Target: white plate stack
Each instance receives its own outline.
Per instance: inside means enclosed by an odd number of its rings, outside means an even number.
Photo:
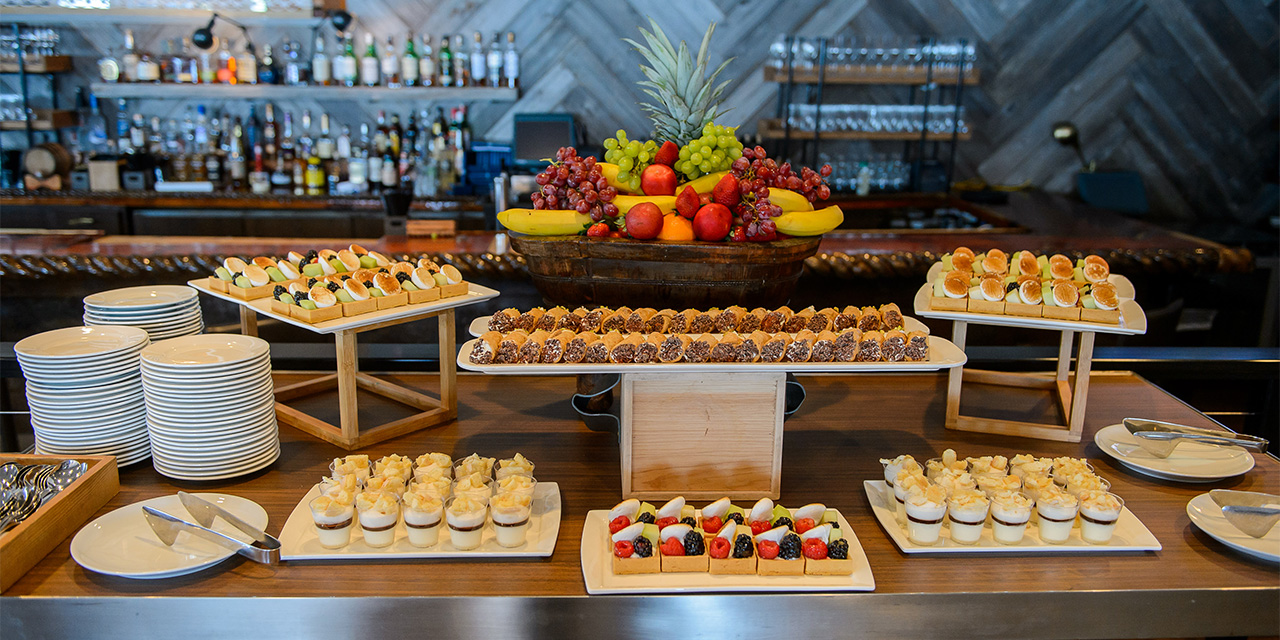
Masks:
[[[26,392],[38,453],[49,455],[115,455],[119,467],[146,460],[150,454],[145,407],[139,369],[139,354],[149,343],[147,332],[136,327],[73,327],[41,333],[19,341],[14,348],[26,382]]]
[[[153,465],[160,473],[171,478],[197,481],[226,479],[251,473],[274,463],[280,453],[268,343],[258,338],[231,334],[210,334],[179,337],[154,343],[141,352],[142,380],[146,403],[146,422],[152,442]]]
[[[166,285],[154,285],[124,288],[97,293],[84,298],[84,322],[86,326],[120,325],[137,327],[147,331],[152,341],[182,336],[200,334],[204,328],[197,290],[186,286]]]

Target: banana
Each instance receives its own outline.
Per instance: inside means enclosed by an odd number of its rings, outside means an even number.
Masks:
[[[647,196],[625,195],[617,195],[612,203],[618,207],[620,215],[625,215],[630,209],[638,204],[645,202],[649,202],[655,204],[664,213],[675,210],[676,196]]]
[[[579,213],[575,210],[508,209],[497,213],[498,220],[507,228],[523,234],[540,236],[563,235],[576,235],[592,222],[589,215]]]
[[[785,213],[781,216],[772,219],[777,227],[778,232],[793,236],[817,236],[836,229],[843,221],[843,212],[838,206],[830,206],[822,209],[811,211],[794,211]]]
[[[676,189],[677,194],[681,193],[687,187],[692,186],[697,193],[710,193],[715,185],[719,182],[722,177],[729,172],[723,171],[702,176],[694,180],[678,185]]]
[[[598,162],[596,166],[600,167],[601,175],[605,177],[609,185],[614,187],[620,194],[632,194],[637,192],[631,190],[628,184],[621,182],[617,177],[621,167],[612,163]]]
[[[769,201],[782,208],[784,212],[801,211],[813,211],[813,206],[805,197],[798,193],[787,189],[769,188]]]

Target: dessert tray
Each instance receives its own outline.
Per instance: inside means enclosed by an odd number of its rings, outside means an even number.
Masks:
[[[915,313],[923,317],[967,322],[988,325],[1033,328],[1060,331],[1082,331],[1126,335],[1138,335],[1145,334],[1147,329],[1147,321],[1144,311],[1132,298],[1122,298],[1118,307],[1121,313],[1121,319],[1119,325],[1094,322],[1050,319],[1009,315],[989,314],[970,312],[934,310],[930,306],[930,298],[933,285],[929,281],[920,287],[914,298],[913,305]],[[1112,278],[1124,278],[1113,274]]]
[[[488,324],[490,316],[481,316],[474,319],[468,327],[468,332],[474,337],[480,337],[489,331]],[[930,331],[927,325],[913,317],[904,315],[902,331],[907,332],[919,331],[928,334]],[[722,337],[723,334],[712,332],[717,338]]]
[[[1222,446],[1189,441],[1181,442],[1167,458],[1159,458],[1142,448],[1132,434],[1121,424],[1114,424],[1103,428],[1095,433],[1094,441],[1100,450],[1126,467],[1144,475],[1166,480],[1195,483],[1213,482],[1247,473],[1255,466],[1254,455],[1240,446]]]
[[[1123,275],[1111,273],[1106,280],[1116,287],[1117,297],[1122,298],[1133,299],[1136,294],[1136,289],[1130,280]],[[940,262],[935,262],[931,266],[926,277],[926,282],[932,283],[943,273],[945,266]]]
[[[480,548],[465,551],[454,549],[449,540],[449,528],[441,525],[440,541],[432,547],[418,548],[409,543],[403,519],[396,524],[396,540],[387,548],[371,548],[364,543],[359,525],[353,527],[349,544],[339,549],[327,549],[319,544],[308,503],[320,495],[319,485],[314,485],[301,500],[289,516],[280,534],[282,560],[308,560],[331,561],[397,559],[528,557],[549,557],[554,550],[561,520],[561,497],[557,482],[539,482],[535,488],[527,542],[522,547],[504,548],[497,544],[491,527],[486,527]]]
[[[581,542],[581,563],[585,585],[589,594],[670,593],[743,592],[807,592],[874,591],[875,583],[866,555],[856,535],[843,515],[836,511],[841,530],[849,542],[849,557],[853,562],[853,574],[837,576],[810,575],[790,576],[724,575],[705,573],[662,573],[617,575],[611,570],[610,561],[608,510],[592,510],[586,515]]]
[[[983,531],[981,539],[976,544],[966,545],[953,542],[944,533],[935,545],[923,546],[915,544],[909,540],[904,527],[897,522],[894,507],[885,503],[886,486],[883,480],[868,480],[863,483],[866,495],[875,516],[891,540],[906,554],[949,554],[984,553],[1007,554],[1040,553],[1109,553],[1119,551],[1157,551],[1162,549],[1162,545],[1140,520],[1128,508],[1122,508],[1113,536],[1108,544],[1090,544],[1082,540],[1078,529],[1074,529],[1067,541],[1061,544],[1051,544],[1040,541],[1034,515],[1027,527],[1026,534],[1019,543],[1008,545],[995,542],[989,527]]]
[[[382,324],[473,304],[498,297],[499,291],[470,282],[468,292],[464,295],[446,298],[427,303],[407,305],[314,323],[309,323],[272,310],[272,298],[268,297],[251,300],[247,300],[211,289],[207,277],[188,281],[188,285],[206,294],[241,305],[258,313],[286,323],[322,334],[327,334]]]

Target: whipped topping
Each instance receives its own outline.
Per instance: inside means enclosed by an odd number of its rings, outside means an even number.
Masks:
[[[436,496],[424,493],[415,493],[406,493],[403,497],[403,503],[406,511],[412,510],[424,514],[436,514],[436,519],[438,519],[443,507],[442,501]]]
[[[335,458],[331,465],[332,472],[336,475],[360,474],[367,475],[370,469],[369,457],[366,455],[350,455],[343,458]]]
[[[452,460],[447,454],[436,452],[426,453],[420,456],[415,461],[416,468],[421,468],[438,467],[446,471],[452,466]]]
[[[521,453],[516,453],[514,457],[510,459],[498,460],[499,473],[505,470],[509,473],[516,472],[523,472],[532,475],[535,465],[526,458]]]
[[[416,480],[410,483],[408,491],[414,493],[421,493],[434,496],[442,500],[450,495],[452,483],[446,478],[432,480]]]
[[[884,477],[886,481],[892,483],[898,474],[908,462],[919,466],[911,455],[903,454],[891,459],[880,458],[881,465],[884,465]]]
[[[994,493],[991,497],[991,512],[992,516],[1001,520],[1015,524],[1024,522],[1029,519],[1032,505],[1032,500],[1021,494],[1007,491]]]
[[[1022,488],[1024,493],[1030,498],[1035,499],[1043,492],[1053,489],[1055,485],[1052,479],[1047,476],[1024,476],[1022,479]]]
[[[1107,520],[1117,517],[1123,506],[1123,502],[1119,497],[1105,491],[1085,491],[1079,495],[1080,513],[1101,520]]]
[[[985,518],[990,502],[986,495],[981,491],[966,489],[962,489],[951,494],[947,501],[948,509],[956,519],[966,523],[981,523]]]
[[[984,474],[1002,474],[1007,472],[1009,461],[1005,456],[998,455],[994,456],[971,457],[967,458],[970,473],[975,475]]]
[[[340,493],[356,494],[359,490],[358,479],[355,475],[346,475],[335,478],[324,477],[320,484],[321,493],[332,497]]]
[[[900,472],[895,480],[894,489],[896,496],[901,499],[905,498],[912,488],[926,489],[930,484],[927,478],[923,475],[919,473],[913,473],[905,469]]]
[[[975,478],[969,473],[952,469],[946,469],[934,479],[934,483],[941,488],[948,494],[958,490],[967,489],[972,489],[976,487]]]
[[[523,493],[531,493],[536,485],[536,481],[532,477],[521,475],[512,475],[503,478],[497,481],[497,491],[499,494],[512,492]]]
[[[348,493],[337,497],[320,496],[310,502],[309,507],[312,513],[314,522],[318,524],[329,525],[341,524],[350,520],[353,515],[352,501],[355,499]]]
[[[394,475],[375,475],[365,481],[365,490],[368,492],[384,491],[394,493],[398,495],[404,493],[406,489],[406,483],[404,478]]]
[[[400,509],[399,502],[396,495],[388,492],[373,492],[367,491],[356,495],[356,506],[359,511],[361,525],[372,528],[381,528],[396,522]]]
[[[443,481],[449,482],[448,467],[432,466],[416,466],[413,470],[413,479],[425,482]]]
[[[935,485],[930,485],[922,489],[919,487],[912,487],[908,492],[905,502],[910,507],[917,507],[923,509],[931,509],[941,507],[945,507],[947,498],[945,491],[942,487]]]
[[[529,518],[530,512],[531,496],[514,493],[507,493],[492,497],[489,502],[491,516],[495,522],[506,524],[516,524]]]
[[[1087,472],[1080,472],[1068,476],[1066,485],[1069,491],[1077,494],[1082,491],[1107,491],[1109,487],[1105,480],[1094,474]]]
[[[464,496],[459,496],[452,499],[445,511],[449,524],[459,528],[468,528],[482,525],[485,520],[487,509],[487,503]]]
[[[1075,496],[1057,489],[1050,489],[1039,494],[1036,501],[1038,512],[1047,517],[1059,520],[1075,517],[1078,507],[1078,502]]]
[[[978,488],[987,495],[1000,491],[1016,491],[1022,488],[1022,480],[1017,476],[1008,475],[1004,476],[980,476],[976,478]]]
[[[487,478],[479,473],[473,473],[459,479],[454,487],[455,493],[479,491],[489,491]]]
[[[1041,476],[1048,476],[1052,466],[1052,461],[1048,459],[1034,459],[1020,464],[1014,464],[1011,470],[1013,475],[1024,477]]]
[[[473,453],[456,464],[458,476],[470,475],[476,473],[487,475],[492,472],[493,465],[496,460],[493,458],[483,457]]]

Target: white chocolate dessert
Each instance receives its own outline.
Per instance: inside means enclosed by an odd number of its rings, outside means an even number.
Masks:
[[[990,513],[992,521],[993,537],[997,542],[1004,544],[1016,544],[1022,540],[1031,515],[1032,501],[1021,493],[1007,492],[1000,492],[991,496]]]
[[[1081,537],[1087,542],[1093,544],[1105,544],[1109,542],[1113,534],[1123,507],[1123,500],[1114,494],[1104,491],[1083,491],[1079,497],[1079,511],[1081,531]]]
[[[950,522],[950,536],[952,541],[961,544],[974,544],[980,539],[989,508],[990,502],[986,494],[977,490],[961,490],[949,495],[947,502],[948,518]]]
[[[1053,480],[1048,476],[1028,476],[1023,478],[1022,483],[1022,493],[1033,502],[1037,501],[1041,493],[1054,489],[1056,486]]]
[[[905,525],[906,521],[905,508],[905,501],[910,491],[914,488],[924,490],[930,485],[929,480],[919,470],[903,469],[898,475],[894,483],[895,514],[899,524]]]
[[[1012,475],[985,475],[976,477],[976,488],[980,490],[988,497],[999,491],[1019,491],[1022,487],[1022,481],[1018,476]]]
[[[482,457],[474,453],[467,457],[458,461],[455,465],[455,477],[461,478],[463,476],[478,473],[485,476],[492,474],[495,458]]]
[[[1011,474],[1017,476],[1024,478],[1031,476],[1048,476],[1052,468],[1052,460],[1045,458],[1037,458],[1027,455],[1018,455],[1010,462],[1011,468]]]
[[[387,492],[373,492],[367,491],[356,495],[356,506],[359,512],[359,518],[366,544],[374,548],[389,546],[394,539],[396,524],[399,518],[400,506],[398,498],[395,494]]]
[[[445,510],[445,517],[450,529],[451,544],[458,550],[469,550],[479,547],[483,536],[483,530],[486,518],[488,505],[487,501],[483,502],[463,495],[451,498]]]
[[[433,452],[421,455],[415,461],[413,472],[415,478],[433,473],[432,470],[438,469],[442,477],[450,477],[452,472],[452,459],[444,453]]]
[[[1065,486],[1067,477],[1082,472],[1093,473],[1093,469],[1084,459],[1068,457],[1058,457],[1053,460],[1052,476],[1058,485]]]
[[[529,476],[525,475],[509,475],[495,481],[495,493],[499,495],[510,493],[518,494],[532,498],[534,492],[537,484],[536,480]]]
[[[490,514],[494,524],[496,542],[503,547],[516,547],[524,544],[529,526],[531,513],[531,496],[515,493],[505,493],[494,496],[490,499]]]
[[[942,470],[940,474],[934,479],[934,484],[943,488],[947,495],[951,495],[954,491],[969,489],[975,489],[977,486],[974,476],[966,472],[948,468]]]
[[[433,496],[441,500],[445,500],[452,495],[452,482],[447,478],[442,477],[433,479],[416,479],[410,482],[407,489],[408,493],[420,493]]]
[[[368,455],[350,455],[343,458],[335,458],[331,464],[330,470],[333,477],[337,478],[348,475],[355,475],[358,479],[362,481],[368,478],[372,473]]]
[[[323,478],[320,484],[320,490],[322,494],[332,496],[344,492],[353,496],[360,491],[359,479],[354,475],[346,475],[338,478],[333,478],[327,477]]]
[[[1092,473],[1086,472],[1081,472],[1068,476],[1065,488],[1067,492],[1078,497],[1084,492],[1089,491],[1100,491],[1105,492],[1110,490],[1110,483],[1104,479]]]
[[[385,491],[401,497],[406,491],[406,480],[398,475],[374,475],[365,482],[365,491],[372,492]]]
[[[430,547],[438,542],[440,530],[440,525],[443,515],[443,503],[438,497],[420,493],[406,493],[403,498],[403,517],[410,543],[417,547]]]
[[[1006,475],[1009,470],[1009,461],[1005,456],[999,455],[992,456],[970,457],[965,460],[969,466],[969,473],[974,476],[987,475]]]
[[[350,493],[339,490],[336,496],[322,495],[312,500],[309,504],[319,541],[322,546],[328,549],[340,548],[348,544],[355,515],[353,506],[354,498]]]
[[[897,475],[904,469],[909,469],[913,468],[918,471],[923,472],[920,466],[911,455],[903,454],[891,459],[882,458],[880,461],[884,468],[885,494],[885,498],[886,504],[892,505],[895,499],[893,489]]]
[[[1055,489],[1051,489],[1040,493],[1037,499],[1036,506],[1039,523],[1039,536],[1042,541],[1055,544],[1059,544],[1066,541],[1069,537],[1078,511],[1078,499],[1067,492]]]
[[[495,476],[499,480],[514,474],[532,476],[535,465],[521,454],[517,452],[512,458],[499,460]]]
[[[466,496],[478,501],[487,501],[493,490],[489,487],[490,479],[485,475],[478,472],[459,477],[453,488],[453,494],[456,496]]]
[[[958,460],[955,451],[951,449],[946,449],[940,458],[935,458],[931,459],[926,462],[926,477],[932,480],[945,469],[953,469],[959,471],[967,471],[968,467],[968,463],[963,460]]]
[[[398,476],[407,481],[412,475],[412,461],[406,457],[393,454],[377,461],[374,465],[373,475],[386,476]]]
[[[928,546],[935,544],[938,539],[947,508],[947,497],[945,491],[937,485],[931,485],[922,490],[918,487],[912,487],[909,491],[904,504],[906,514],[908,538],[914,544]]]

